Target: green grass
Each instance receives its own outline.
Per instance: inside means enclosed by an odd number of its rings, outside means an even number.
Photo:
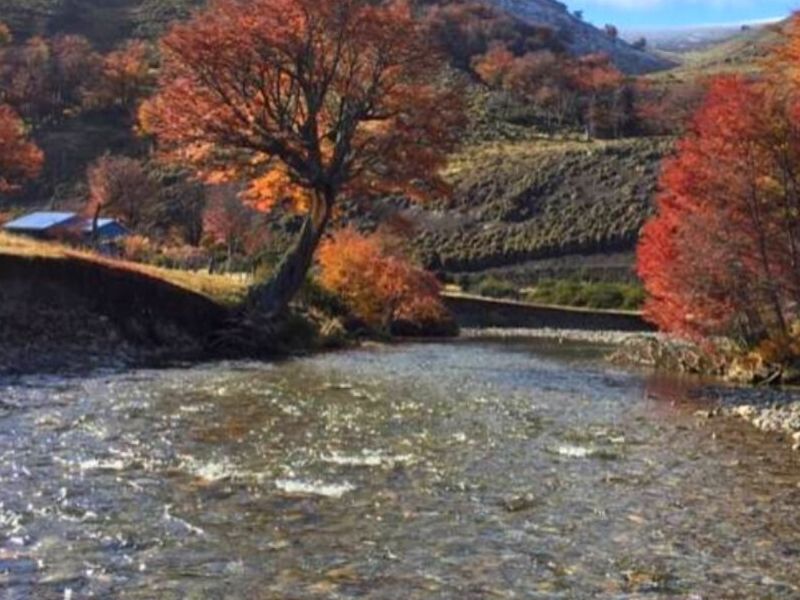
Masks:
[[[543,280],[534,287],[522,289],[517,284],[499,277],[491,275],[464,282],[464,289],[467,293],[490,298],[501,299],[520,300],[538,304],[582,308],[608,310],[625,310],[636,311],[641,309],[645,300],[645,292],[641,285],[637,284],[611,282],[595,282],[571,279]]]
[[[641,310],[645,298],[645,292],[640,285],[617,283],[600,283],[565,280],[550,280],[541,282],[536,288],[529,290],[526,296],[527,300],[538,303],[599,309]]]
[[[507,281],[490,276],[482,279],[470,289],[470,292],[478,295],[492,298],[507,299],[518,299],[520,296],[520,292],[517,286]]]

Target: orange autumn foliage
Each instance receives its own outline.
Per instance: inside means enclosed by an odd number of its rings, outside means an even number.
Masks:
[[[185,24],[175,26],[162,42],[164,65],[159,92],[140,112],[142,128],[158,136],[162,149],[195,166],[216,183],[243,176],[256,182],[252,193],[261,209],[296,194],[305,200],[317,192],[401,193],[424,197],[442,186],[438,171],[444,164],[446,153],[456,143],[453,126],[461,121],[458,95],[439,83],[440,59],[425,40],[409,6],[403,1],[376,4],[365,0],[215,0],[209,9]]]
[[[23,183],[38,176],[42,166],[44,158],[42,151],[28,139],[23,122],[12,108],[7,105],[0,105],[0,193],[5,193],[16,190]]]
[[[103,106],[119,106],[127,110],[132,110],[138,102],[155,83],[155,77],[151,74],[150,63],[150,50],[147,44],[139,40],[134,40],[105,56],[102,61],[102,72],[99,84],[94,94],[94,101]]]
[[[619,135],[619,123],[629,115],[620,114],[625,108],[619,103],[626,84],[625,77],[613,64],[608,56],[603,54],[592,54],[576,59],[566,54],[545,50],[532,51],[518,56],[502,44],[494,44],[487,52],[473,60],[473,67],[478,76],[490,87],[502,89],[521,100],[535,105],[547,116],[551,127],[561,127],[567,120],[578,121],[585,125],[590,134],[595,134],[607,130]]]
[[[392,237],[381,233],[363,235],[350,227],[338,231],[320,246],[318,260],[321,268],[320,281],[325,288],[343,298],[352,311],[360,318],[373,327],[389,330],[394,323],[401,322],[411,324],[419,328],[438,327],[451,320],[439,297],[441,286],[434,276],[415,265],[399,251],[397,243]]]
[[[440,176],[448,155],[458,143],[464,111],[458,88],[443,78],[443,62],[407,0],[216,0],[186,23],[175,25],[161,43],[163,65],[157,94],[140,109],[141,129],[156,136],[163,155],[193,166],[198,174],[215,183],[236,180],[251,181],[250,200],[263,210],[288,200],[307,213],[300,234],[269,282],[254,289],[249,304],[270,317],[282,313],[303,284],[315,252],[342,196],[356,196],[361,200],[395,193],[419,200],[449,191]]]

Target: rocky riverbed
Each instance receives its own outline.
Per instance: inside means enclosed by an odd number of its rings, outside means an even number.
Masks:
[[[207,364],[187,369],[136,370],[74,378],[42,377],[0,379],[0,588],[9,598],[302,598],[306,599],[557,598],[711,598],[793,600],[800,597],[800,456],[771,435],[763,435],[736,419],[697,419],[697,410],[789,401],[790,392],[707,386],[695,380],[608,365],[603,347],[588,343],[511,339],[379,346],[269,364],[240,362]]]
[[[712,392],[720,399],[716,407],[699,411],[699,416],[712,417],[726,416],[745,420],[762,431],[778,435],[790,443],[795,450],[800,451],[800,387],[796,393],[791,387],[784,390],[771,388],[766,390],[753,387],[738,362],[736,371],[727,368],[723,361],[716,362],[693,344],[673,339],[661,334],[648,334],[608,331],[589,331],[550,329],[498,329],[467,329],[461,334],[468,339],[525,340],[563,344],[589,344],[607,348],[609,362],[628,368],[639,368],[700,378],[707,378],[716,385],[732,384],[727,393]],[[745,386],[735,387],[737,381]]]
[[[698,416],[709,419],[722,417],[742,419],[761,431],[773,434],[792,446],[793,450],[800,451],[800,391],[791,389],[770,389],[732,388],[716,392],[718,407],[699,411]]]
[[[511,340],[515,339],[544,340],[554,341],[558,343],[570,342],[589,343],[608,346],[617,346],[626,344],[633,340],[646,339],[659,339],[659,334],[648,334],[619,331],[593,331],[570,329],[540,328],[533,329],[529,328],[481,328],[479,329],[465,329],[461,330],[461,336],[468,339],[504,339]]]

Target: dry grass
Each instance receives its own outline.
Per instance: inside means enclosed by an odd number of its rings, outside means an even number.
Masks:
[[[462,174],[474,173],[476,169],[486,169],[486,165],[494,163],[505,164],[516,162],[544,161],[551,162],[554,157],[562,156],[570,152],[584,152],[588,153],[626,144],[626,140],[616,140],[612,141],[596,140],[587,141],[579,139],[544,137],[538,139],[515,141],[493,141],[469,145],[451,157],[448,165],[444,172],[445,177],[456,177]]]
[[[76,250],[57,243],[39,241],[0,232],[0,256],[7,255],[36,259],[67,260],[87,261],[113,269],[141,274],[164,281],[177,287],[203,295],[220,304],[230,306],[237,304],[244,298],[247,290],[247,283],[237,278],[224,275],[213,275],[202,272],[193,272],[168,269],[102,257],[87,251]]]
[[[769,51],[782,41],[781,24],[748,31],[703,50],[669,56],[681,63],[677,68],[647,75],[647,79],[656,82],[685,81],[725,74],[751,74],[760,72],[763,68],[763,62]]]

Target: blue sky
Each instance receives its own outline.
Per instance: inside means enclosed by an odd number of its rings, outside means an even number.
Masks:
[[[800,9],[800,0],[566,0],[572,10],[583,9],[586,20],[599,25],[614,23],[622,29],[677,27],[693,25],[738,23],[788,15],[793,9]]]

